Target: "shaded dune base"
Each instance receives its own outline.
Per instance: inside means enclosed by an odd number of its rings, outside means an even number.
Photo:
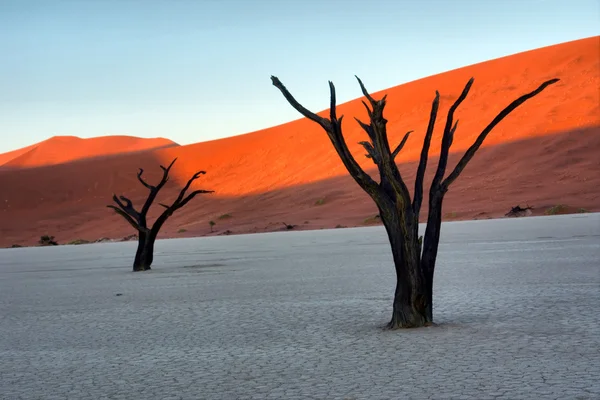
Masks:
[[[594,155],[600,148],[600,125],[574,131],[517,141],[483,148],[450,189],[444,207],[445,220],[502,217],[512,206],[529,204],[535,207],[534,214],[539,214],[559,203],[600,212],[600,162]],[[114,159],[112,174],[101,174],[98,160],[83,161],[78,169],[68,165],[20,171],[14,174],[0,174],[0,184],[18,188],[18,196],[29,195],[20,206],[3,209],[3,232],[0,247],[14,244],[33,245],[42,233],[54,235],[62,244],[76,239],[96,240],[101,237],[117,238],[131,234],[132,230],[122,219],[104,207],[110,200],[106,190],[126,193],[139,205],[145,199],[146,191],[136,180],[133,165],[157,166],[152,153],[142,153],[131,159]],[[208,221],[215,220],[215,235],[231,229],[236,234],[283,230],[282,222],[298,225],[297,229],[314,229],[364,225],[364,220],[375,215],[377,211],[372,201],[349,176],[345,175],[313,183],[280,189],[260,194],[231,197],[208,195],[198,198],[171,217],[161,232],[161,238],[210,235]],[[411,190],[416,169],[415,161],[399,166]],[[71,173],[72,184],[69,190],[61,193],[51,189],[56,184],[62,184],[62,173]],[[158,201],[166,202],[174,198],[179,188],[171,181]],[[453,153],[448,166],[454,166],[461,154]],[[148,168],[149,178],[159,178],[155,168]],[[152,218],[162,209],[157,206],[152,209]],[[427,183],[432,177],[434,169],[428,168]],[[19,182],[27,182],[34,187],[28,190]],[[231,218],[220,220],[219,215],[230,214]],[[199,187],[212,188],[210,184],[203,182]],[[39,199],[41,193],[48,193],[49,198]],[[436,165],[437,158],[430,159],[430,165]],[[16,198],[9,196],[9,201],[12,205]],[[177,233],[181,229],[186,229],[186,233]],[[316,204],[322,198],[323,205]]]
[[[34,168],[19,168],[15,160],[13,169],[0,168],[0,245],[34,244],[41,234],[52,234],[62,243],[75,239],[126,236],[132,229],[104,206],[111,202],[112,193],[125,194],[140,204],[147,192],[136,180],[137,169],[143,166],[150,181],[160,177],[159,163],[167,164],[175,157],[180,158],[172,172],[172,179],[160,200],[166,203],[195,171],[202,169],[208,172],[195,186],[216,191],[214,195],[202,196],[174,215],[164,228],[162,237],[179,236],[178,229],[187,229],[186,235],[200,235],[209,233],[208,220],[215,220],[219,231],[229,229],[237,233],[279,230],[284,222],[312,229],[340,225],[355,226],[376,213],[375,206],[348,175],[324,132],[311,121],[301,119],[283,125],[235,137],[190,145],[90,159],[81,151],[79,159],[68,163]],[[407,130],[415,131],[397,160],[411,187],[435,89],[441,93],[440,113],[433,138],[428,173],[433,175],[447,111],[470,77],[475,77],[475,85],[455,116],[460,121],[453,144],[449,170],[494,116],[514,99],[534,89],[545,80],[558,77],[560,81],[520,107],[497,126],[467,169],[450,190],[443,210],[451,218],[482,218],[502,216],[512,206],[530,204],[539,210],[561,203],[598,211],[600,189],[598,155],[600,148],[600,40],[598,36],[496,59],[412,82],[374,94],[376,98],[388,93],[386,113],[391,145],[397,144]],[[344,132],[351,151],[362,166],[372,171],[373,163],[364,157],[364,149],[356,143],[367,138],[351,117],[367,118],[359,99],[338,106],[338,115],[345,115]],[[44,158],[30,153],[29,161],[21,161],[21,166],[39,165]],[[234,217],[220,221],[217,216],[228,213]],[[325,83],[322,95],[329,96]],[[324,205],[314,204],[322,198]]]
[[[127,136],[109,136],[84,139],[72,136],[56,136],[49,139],[25,148],[6,153],[0,155],[0,168],[8,169],[37,167],[65,163],[77,160],[109,155],[121,154],[158,149],[168,147],[179,146],[169,139],[159,138],[150,139]]]

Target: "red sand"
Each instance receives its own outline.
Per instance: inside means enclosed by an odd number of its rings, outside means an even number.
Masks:
[[[147,139],[128,136],[109,136],[84,139],[73,136],[54,136],[54,137],[28,147],[0,155],[0,168],[26,168],[60,164],[82,159],[108,155],[128,153],[174,146],[179,146],[174,142],[168,139],[160,138]]]
[[[365,219],[376,214],[376,207],[348,175],[325,134],[312,122],[302,119],[287,124],[240,136],[191,145],[73,162],[35,168],[0,171],[1,247],[14,244],[31,245],[43,234],[52,234],[61,244],[76,239],[96,240],[101,237],[123,237],[133,232],[128,224],[104,206],[109,203],[113,192],[130,196],[138,206],[148,191],[135,180],[138,167],[145,167],[149,179],[156,179],[160,173],[159,163],[167,164],[174,157],[180,157],[172,172],[173,178],[158,200],[166,203],[194,171],[201,169],[209,172],[198,181],[197,187],[215,190],[215,194],[201,196],[172,216],[163,229],[161,237],[209,235],[209,220],[216,221],[215,234],[230,230],[236,233],[273,231],[283,228],[282,222],[297,224],[299,229],[363,225]],[[472,75],[475,79],[473,89],[455,116],[461,121],[453,143],[449,171],[480,132],[503,107],[522,94],[534,89],[545,80],[556,77],[562,80],[516,110],[491,133],[484,146],[450,189],[444,207],[446,220],[501,217],[515,205],[532,205],[537,215],[557,204],[565,204],[574,209],[600,210],[600,37],[594,37],[518,54],[466,67],[388,89],[387,114],[390,140],[394,146],[407,130],[416,130],[398,159],[403,174],[411,187],[435,89],[441,92],[441,104],[428,170],[430,179],[435,167],[446,111]],[[358,142],[366,136],[353,120],[353,116],[366,117],[360,99],[338,106],[338,115],[345,114],[345,137],[358,161],[376,175]],[[25,166],[43,164],[33,154]],[[230,214],[231,218],[219,219],[222,214]],[[362,76],[363,80],[368,87],[368,77]],[[78,151],[81,159],[87,154]],[[373,94],[378,99],[383,92]]]

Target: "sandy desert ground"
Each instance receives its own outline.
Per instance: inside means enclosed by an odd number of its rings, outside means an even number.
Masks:
[[[376,207],[347,174],[325,134],[314,123],[301,119],[283,125],[230,138],[182,146],[165,139],[150,140],[124,137],[107,137],[83,140],[71,137],[60,137],[0,156],[0,246],[34,245],[41,235],[50,234],[61,244],[78,239],[119,238],[133,233],[130,226],[106,207],[113,193],[125,194],[139,204],[147,190],[136,181],[136,171],[143,166],[149,179],[156,179],[160,173],[159,163],[167,164],[175,157],[179,157],[169,184],[158,201],[168,202],[192,173],[200,169],[208,171],[195,187],[215,190],[215,194],[199,197],[167,221],[160,237],[178,237],[273,231],[283,229],[282,223],[295,224],[299,230],[364,225],[376,214]],[[545,80],[556,77],[562,80],[519,108],[499,125],[449,192],[444,205],[445,220],[500,218],[513,206],[530,204],[536,216],[559,204],[565,204],[568,212],[600,210],[600,35],[513,55],[447,72],[374,93],[375,98],[388,94],[387,114],[390,140],[395,145],[407,130],[415,131],[398,159],[400,167],[410,186],[413,180],[431,103],[437,89],[441,94],[440,114],[432,144],[429,179],[435,164],[445,113],[471,76],[475,82],[470,94],[457,113],[460,124],[453,143],[449,169],[496,114],[512,100],[532,90]],[[351,150],[362,166],[375,173],[358,142],[366,136],[352,120],[353,116],[364,117],[365,111],[358,99],[338,106],[338,114],[346,115],[345,134]],[[210,219],[216,222],[214,234],[208,229]],[[369,76],[361,76],[368,88]],[[271,85],[267,73],[264,85]]]

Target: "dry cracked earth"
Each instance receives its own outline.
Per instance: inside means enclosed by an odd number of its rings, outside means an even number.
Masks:
[[[398,399],[600,399],[600,214],[444,223],[435,283],[434,317],[439,326],[405,331],[382,330],[390,315],[395,276],[383,227],[294,232],[159,241],[153,271],[133,274],[129,269],[136,243],[118,243],[0,250],[0,398],[8,400],[28,399]]]

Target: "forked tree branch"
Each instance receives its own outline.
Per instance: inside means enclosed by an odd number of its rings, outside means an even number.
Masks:
[[[387,122],[383,115],[386,103],[387,94],[380,100],[376,100],[370,95],[362,81],[356,76],[363,94],[371,104],[372,109],[369,109],[368,105],[363,102],[369,111],[370,119],[370,126],[357,119],[358,122],[367,133],[371,139],[370,146],[365,146],[365,142],[360,142],[368,151],[372,148],[372,157],[379,170],[382,181],[382,184],[389,185],[397,197],[401,199],[403,204],[407,206],[411,204],[410,194],[407,187],[395,162],[394,159],[408,139],[410,132],[407,133],[397,148],[392,152],[389,145],[386,126]]]
[[[163,171],[163,176],[159,182],[156,186],[150,185],[150,193],[143,206],[141,212],[142,217],[145,219],[145,217],[160,191],[169,180],[169,173],[172,167],[177,160],[175,157],[172,162],[166,167],[160,164],[160,167]]]
[[[548,86],[560,81],[560,79],[556,78],[547,81],[543,83],[535,90],[522,96],[515,100],[499,113],[485,129],[480,134],[476,140],[466,152],[458,163],[454,169],[442,183],[443,190],[447,190],[451,183],[455,181],[481,146],[485,139],[498,123],[502,121],[507,116],[518,107],[526,101],[542,92]]]
[[[196,180],[202,175],[207,173],[204,171],[198,171],[189,179],[185,186],[181,189],[179,194],[170,206],[161,203],[160,205],[165,208],[165,209],[157,219],[153,225],[152,230],[158,232],[166,220],[177,210],[181,208],[187,204],[192,199],[199,194],[209,193],[213,193],[215,191],[201,190],[197,190],[193,192],[186,196],[186,192],[190,187],[192,183]]]
[[[382,162],[381,161],[378,156],[371,142],[367,141],[362,141],[358,143],[360,144],[364,147],[367,152],[366,157],[372,159],[375,164],[378,165]]]
[[[430,193],[441,190],[441,182],[444,176],[447,164],[449,152],[453,139],[455,129],[455,125],[453,125],[453,120],[454,114],[459,105],[464,101],[467,96],[474,81],[472,77],[465,86],[461,94],[449,109],[442,139],[440,154],[438,162],[438,166],[431,185]]]
[[[113,199],[118,206],[110,205],[107,206],[126,219],[126,221],[139,231],[158,233],[162,225],[173,212],[185,205],[198,194],[207,193],[213,193],[213,191],[201,190],[197,190],[191,193],[186,198],[185,196],[192,183],[202,175],[206,173],[205,171],[199,171],[192,176],[181,190],[178,196],[170,206],[162,203],[157,203],[166,209],[156,220],[151,229],[148,229],[146,221],[147,212],[154,201],[159,192],[169,179],[169,173],[177,158],[176,158],[166,167],[161,165],[160,167],[163,171],[163,175],[159,183],[155,186],[147,183],[142,177],[144,170],[140,168],[137,175],[138,179],[150,192],[141,211],[138,212],[133,206],[132,201],[126,197],[113,195]]]
[[[175,162],[177,161],[177,158],[174,158],[172,162],[170,163],[168,167],[163,167],[165,166],[160,165],[160,167],[163,171],[163,178],[157,187],[161,187],[161,183],[164,187],[164,185],[169,179],[169,174],[170,170]]]
[[[330,95],[330,116],[331,120],[321,117],[307,109],[298,102],[277,77],[271,76],[272,84],[279,89],[290,105],[305,117],[319,124],[326,132],[336,151],[350,174],[355,180],[365,191],[373,196],[377,194],[379,189],[378,185],[358,164],[349,150],[342,134],[341,128],[343,116],[337,118],[336,109],[336,101],[335,88],[333,83],[329,81]]]
[[[208,190],[196,190],[191,193],[180,202],[177,208],[178,209],[183,207],[184,206],[196,196],[199,194],[207,194],[214,193],[214,191]]]
[[[107,207],[113,209],[116,213],[120,215],[135,229],[139,231],[142,231],[143,229],[131,216],[124,211],[118,207],[113,205],[107,205]]]
[[[357,80],[360,86],[361,90],[363,94],[369,101],[374,110],[380,101],[381,102],[385,103],[387,97],[387,93],[381,100],[377,101],[369,94],[360,78],[359,77],[355,75],[355,77]],[[369,109],[365,102],[363,100],[363,105],[364,103],[366,108],[367,106],[367,110]]]
[[[201,190],[197,190],[193,192],[184,198],[187,191],[195,180],[196,180],[202,175],[207,173],[204,171],[198,171],[190,178],[186,184],[182,189],[176,199],[169,208],[170,208],[174,211],[182,207],[194,197],[198,194],[213,193],[214,191]]]
[[[130,216],[140,225],[140,217],[141,217],[140,213],[134,208],[131,200],[124,196],[117,197],[117,195],[113,193],[113,201],[118,205],[121,210]]]
[[[543,83],[535,90],[520,97],[514,101],[497,115],[487,127],[482,131],[472,146],[466,152],[453,170],[446,179],[442,181],[445,170],[445,165],[439,166],[430,190],[430,207],[423,244],[423,255],[421,261],[422,267],[426,273],[428,279],[432,279],[437,255],[442,215],[441,214],[441,208],[443,197],[452,182],[454,182],[480,147],[487,136],[491,132],[495,126],[519,106],[529,99],[542,92],[546,87],[559,81],[559,79],[552,79]],[[446,154],[444,162],[447,162],[447,153],[457,126],[456,122],[449,130],[452,119],[449,114],[442,144],[442,149]],[[467,91],[469,84],[466,85],[463,95]],[[460,97],[455,104],[462,101]],[[440,164],[442,161],[440,155]],[[436,182],[435,178],[439,178]]]
[[[144,186],[150,190],[152,190],[154,187],[147,183],[142,177],[142,175],[144,171],[142,168],[139,168],[139,173],[138,171],[137,177],[140,182]]]

